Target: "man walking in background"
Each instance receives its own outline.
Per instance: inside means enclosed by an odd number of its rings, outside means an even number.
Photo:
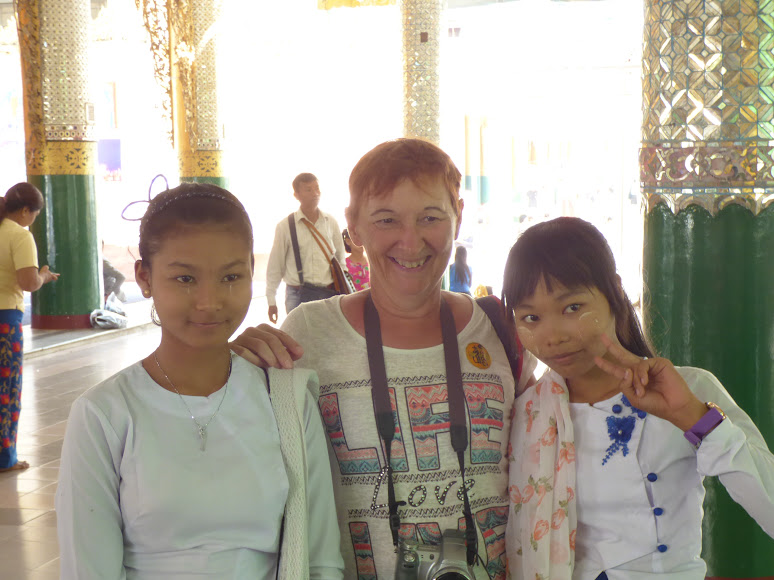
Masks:
[[[272,323],[277,322],[278,312],[275,296],[280,283],[283,279],[286,285],[285,308],[287,314],[301,303],[326,298],[335,294],[329,259],[332,253],[343,264],[345,256],[340,227],[334,218],[318,208],[321,193],[317,178],[312,173],[300,173],[293,181],[294,197],[300,202],[298,210],[278,223],[275,230],[275,236],[268,262],[266,280],[266,295],[268,303],[268,316]],[[297,254],[294,250],[293,238],[294,234],[297,241]]]

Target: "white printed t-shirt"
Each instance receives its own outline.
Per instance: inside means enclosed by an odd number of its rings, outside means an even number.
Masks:
[[[387,486],[383,448],[376,427],[365,338],[348,323],[340,309],[341,295],[330,299],[304,304],[290,313],[282,328],[304,347],[304,356],[295,365],[316,370],[321,383],[319,405],[327,434],[346,578],[362,580],[393,579],[396,559],[388,521]],[[457,456],[451,447],[443,345],[411,350],[384,347],[385,363],[391,399],[397,406],[399,431],[393,440],[392,459],[396,498],[408,503],[400,509],[402,538],[424,543],[438,544],[445,529],[464,529],[462,485]],[[514,382],[505,352],[486,314],[476,305],[471,320],[457,336],[469,424],[469,445],[465,455],[465,477],[478,536],[479,554],[485,565],[476,567],[478,579],[505,580],[505,552],[504,539],[508,510],[506,447],[509,439],[510,415],[514,399]],[[521,383],[526,383],[534,367],[534,359],[525,352]]]

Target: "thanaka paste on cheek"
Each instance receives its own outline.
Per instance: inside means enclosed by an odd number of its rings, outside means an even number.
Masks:
[[[600,354],[603,354],[607,350],[601,342],[600,336],[605,330],[601,328],[599,318],[596,312],[590,311],[582,314],[578,319],[578,329],[579,339],[583,342],[585,336],[592,340],[596,340],[601,346]]]
[[[527,349],[533,351],[532,354],[539,358],[540,358],[540,350],[539,345],[535,344],[533,332],[525,326],[521,326],[517,328],[517,333],[520,337],[522,344],[529,342],[534,347],[531,349]]]

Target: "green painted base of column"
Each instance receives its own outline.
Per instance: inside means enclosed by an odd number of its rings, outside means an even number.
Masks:
[[[92,311],[102,306],[102,278],[97,227],[94,175],[32,175],[27,178],[42,192],[46,204],[31,229],[37,243],[39,264],[49,266],[51,270],[60,274],[59,280],[45,285],[32,295],[32,327],[42,329],[57,329],[90,328],[89,316]]]
[[[706,368],[717,376],[740,407],[750,415],[771,448],[774,443],[774,337],[771,328],[774,314],[774,204],[756,215],[740,205],[729,205],[714,216],[695,204],[675,214],[664,204],[658,204],[645,218],[644,280],[645,284],[646,325],[658,352],[678,365]],[[731,578],[770,578],[774,568],[772,541],[740,506],[734,502],[716,478],[706,478],[703,557],[708,562],[708,577]]]
[[[473,177],[470,175],[465,175],[464,178],[464,188],[470,192],[473,188]]]
[[[228,190],[229,184],[229,179],[226,177],[203,177],[181,177],[180,179],[181,183],[201,183],[212,184],[222,188]]]

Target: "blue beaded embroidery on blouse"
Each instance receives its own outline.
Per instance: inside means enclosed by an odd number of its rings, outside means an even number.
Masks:
[[[625,395],[621,395],[621,401],[630,411],[629,415],[620,417],[608,416],[606,419],[608,434],[612,442],[606,451],[602,464],[606,464],[608,460],[620,450],[623,456],[627,456],[629,452],[628,443],[630,440],[638,419],[644,419],[647,413],[631,405]]]

